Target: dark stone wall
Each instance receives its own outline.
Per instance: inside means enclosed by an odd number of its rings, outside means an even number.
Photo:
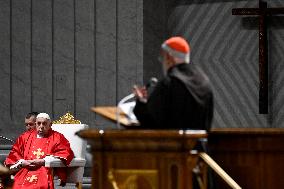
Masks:
[[[198,65],[203,68],[211,80],[214,89],[215,103],[215,110],[213,127],[284,127],[283,104],[284,99],[283,90],[283,42],[284,17],[280,15],[268,18],[269,72],[269,115],[259,114],[258,101],[259,80],[258,77],[258,21],[257,17],[245,16],[236,16],[232,15],[232,8],[250,7],[254,8],[258,7],[258,0],[235,1],[231,0],[218,0],[214,1],[204,0],[195,0],[191,1],[181,0],[172,0],[172,1],[149,3],[144,5],[144,77],[150,77],[150,74],[161,73],[159,64],[156,60],[160,43],[169,36],[179,35],[184,37],[191,43],[191,58],[193,63]],[[280,0],[276,1],[267,1],[269,7],[284,7],[284,3]],[[147,10],[156,10],[155,12]]]
[[[25,1],[19,0],[2,0],[0,4],[0,57],[1,61],[0,68],[0,120],[1,124],[0,135],[14,138],[24,131],[24,117],[29,111],[47,112],[56,120],[69,110],[75,117],[91,127],[115,127],[112,123],[90,111],[91,106],[115,106],[120,99],[132,91],[132,85],[136,83],[143,84],[143,1],[135,0],[125,0],[121,1],[105,0],[29,0]]]

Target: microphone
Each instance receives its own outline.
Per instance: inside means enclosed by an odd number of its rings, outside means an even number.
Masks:
[[[119,120],[120,118],[119,113],[119,109],[118,109],[121,105],[125,103],[129,100],[135,97],[135,94],[134,93],[130,93],[130,94],[126,96],[119,101],[117,105],[116,117],[117,121],[117,128],[121,127],[120,126]],[[151,77],[150,79],[145,86],[146,89],[149,89],[155,86],[156,86],[157,82],[158,84],[158,79],[154,77]]]
[[[154,77],[151,77],[147,84],[145,86],[147,92],[147,96],[150,96],[156,86],[158,82],[158,79]]]
[[[145,87],[146,87],[147,90],[148,88],[156,86],[158,82],[158,79],[154,77],[151,77],[149,81],[148,82]]]

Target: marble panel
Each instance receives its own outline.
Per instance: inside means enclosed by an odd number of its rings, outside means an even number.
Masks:
[[[24,1],[16,0],[11,2],[11,41],[11,75],[11,83],[10,87],[11,93],[11,102],[10,106],[11,110],[11,119],[12,117],[11,126],[7,130],[13,130],[13,134],[18,134],[22,132],[24,116],[25,116],[27,112],[31,111],[31,47],[31,0]]]
[[[76,64],[75,73],[75,87],[74,85],[75,95],[74,97],[75,101],[75,113],[76,118],[80,120],[84,123],[87,123],[91,127],[95,125],[95,113],[90,111],[90,107],[95,105],[95,69],[96,65],[95,64],[95,19],[94,15],[95,11],[95,1],[91,0],[82,0],[75,2],[75,38],[75,66]]]
[[[53,49],[53,81],[54,79],[53,87],[54,99],[53,97],[54,108],[52,113],[55,118],[57,118],[69,111],[73,114],[74,112],[74,89],[75,75],[74,68],[75,70],[74,57],[74,51],[75,47],[74,38],[74,29],[75,24],[74,17],[74,1],[66,0],[54,0],[53,11]]]
[[[32,75],[31,73],[32,79],[32,110],[39,112],[45,112],[51,114],[53,113],[53,77],[52,79],[53,73],[53,43],[52,10],[52,0],[33,0],[32,13]]]

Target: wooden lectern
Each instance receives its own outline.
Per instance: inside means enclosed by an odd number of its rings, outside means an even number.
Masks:
[[[128,189],[132,188],[139,189],[192,189],[192,183],[193,169],[196,165],[198,154],[191,154],[192,150],[195,146],[198,140],[202,138],[207,138],[206,132],[201,130],[197,131],[191,130],[120,130],[108,130],[89,129],[81,131],[77,134],[88,141],[92,147],[93,160],[92,183],[92,188],[99,189]]]

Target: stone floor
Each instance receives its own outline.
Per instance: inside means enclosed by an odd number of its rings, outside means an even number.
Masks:
[[[59,181],[58,180],[54,180],[55,188],[56,189],[76,189],[75,184],[67,183],[65,187],[57,186],[59,185]],[[91,187],[91,177],[84,177],[83,179],[82,188],[85,189],[90,189]]]

